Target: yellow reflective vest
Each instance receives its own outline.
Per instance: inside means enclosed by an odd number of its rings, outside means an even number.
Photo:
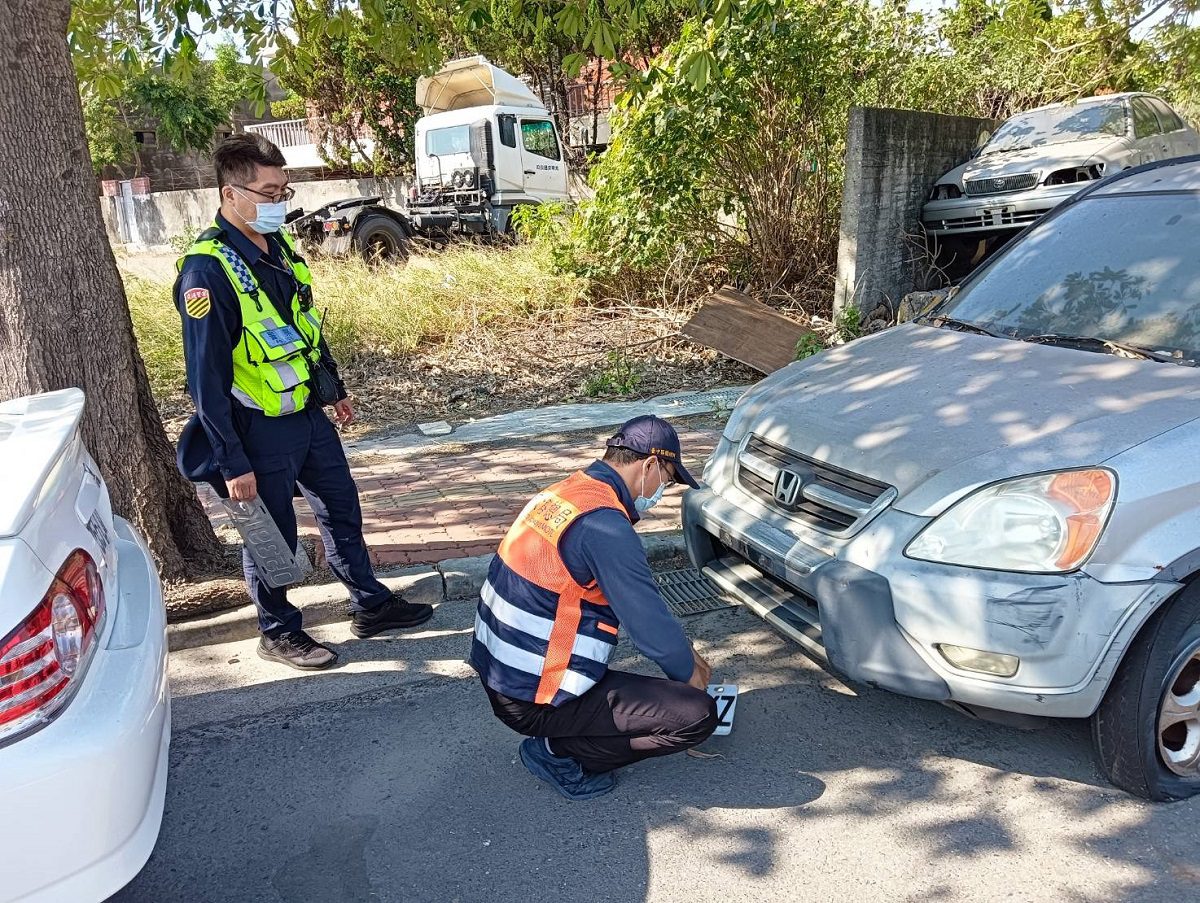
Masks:
[[[220,230],[215,226],[203,232],[176,265],[180,271],[187,256],[208,255],[219,260],[238,297],[242,322],[241,338],[233,349],[233,397],[244,406],[262,411],[268,416],[280,416],[302,410],[309,399],[311,365],[320,358],[321,320],[311,308],[311,273],[287,232],[276,233],[299,287],[291,300],[292,326],[282,317],[246,262],[233,248],[220,240]]]

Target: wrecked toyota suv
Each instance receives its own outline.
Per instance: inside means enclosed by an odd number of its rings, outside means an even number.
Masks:
[[[853,680],[1003,720],[1033,716],[1091,718],[1099,761],[1112,781],[1133,794],[1154,799],[1180,799],[1200,792],[1200,340],[1200,156],[1130,170],[1091,186],[1047,216],[970,278],[960,291],[922,318],[788,366],[751,389],[736,406],[704,474],[704,487],[685,496],[684,524],[690,557],[724,591]]]

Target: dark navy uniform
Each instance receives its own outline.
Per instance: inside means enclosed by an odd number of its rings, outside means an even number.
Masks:
[[[374,610],[390,599],[390,592],[374,575],[362,534],[362,516],[359,500],[339,436],[314,397],[302,411],[272,418],[233,399],[233,351],[244,331],[237,295],[219,260],[206,254],[186,257],[175,285],[174,298],[181,315],[189,392],[197,411],[180,441],[180,460],[206,458],[214,484],[254,471],[259,494],[287,542],[294,547],[298,533],[292,497],[298,487],[315,514],[331,569],[350,591],[352,611]],[[248,265],[279,315],[292,326],[291,302],[298,284],[276,234],[267,236],[269,251],[265,253],[218,213],[215,223],[222,240]],[[249,592],[258,609],[260,629],[268,639],[301,629],[301,612],[288,601],[285,588],[273,589],[258,579],[252,558],[244,551],[243,562]],[[195,289],[207,290],[210,303],[199,317],[194,303],[189,314],[185,295]],[[328,369],[337,378],[336,366],[322,337],[319,350]],[[338,378],[340,398],[347,396]],[[196,449],[206,443],[212,451]]]

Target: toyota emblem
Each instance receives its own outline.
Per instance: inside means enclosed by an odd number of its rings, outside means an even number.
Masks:
[[[1002,190],[1006,184],[1006,180],[1002,178],[998,178],[993,180],[993,187],[997,190]]]

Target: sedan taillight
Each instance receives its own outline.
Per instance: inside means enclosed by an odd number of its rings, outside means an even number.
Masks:
[[[103,588],[94,560],[85,552],[77,549],[63,565],[40,602],[23,622],[0,641],[0,743],[44,724],[67,702],[73,682],[81,680],[89,656],[96,641],[97,628],[105,609]]]

